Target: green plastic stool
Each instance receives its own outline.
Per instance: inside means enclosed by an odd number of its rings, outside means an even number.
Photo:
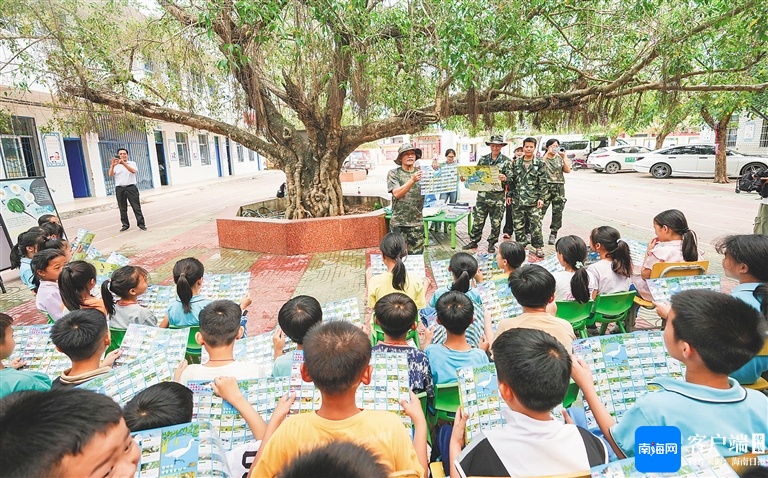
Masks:
[[[119,329],[110,327],[109,329],[111,341],[110,345],[106,351],[107,354],[114,350],[118,349],[121,345],[125,335],[127,329]]]
[[[556,316],[570,322],[575,334],[581,338],[587,338],[587,320],[592,314],[594,303],[592,300],[582,304],[576,301],[556,301],[557,309]]]
[[[624,322],[627,317],[629,312],[633,305],[636,295],[636,291],[628,291],[619,293],[600,295],[596,297],[592,316],[587,321],[587,326],[601,323],[600,335],[604,335],[609,324],[615,322],[622,333],[626,333]]]

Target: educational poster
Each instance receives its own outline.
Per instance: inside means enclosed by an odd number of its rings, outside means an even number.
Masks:
[[[100,289],[102,283],[111,278],[112,273],[121,267],[119,265],[110,263],[99,260],[92,259],[88,259],[87,262],[91,263],[95,267],[96,271],[96,284],[95,289]]]
[[[115,366],[120,366],[150,354],[158,352],[162,353],[173,369],[184,359],[188,340],[189,329],[168,329],[145,325],[135,324],[129,324],[120,347],[122,354],[115,362]]]
[[[233,478],[229,471],[223,449],[210,423],[194,422],[184,424],[150,430],[146,430],[134,433],[132,437],[137,443],[141,451],[140,462],[134,477],[139,478],[181,477],[188,478],[214,476]]]
[[[426,268],[423,254],[419,255],[409,255],[404,258],[403,259],[407,271],[417,277],[422,278],[426,277]],[[372,275],[379,275],[387,272],[387,268],[384,264],[381,254],[371,254],[370,257]]]
[[[357,326],[361,327],[363,324],[363,320],[360,311],[359,302],[357,297],[353,297],[351,298],[345,299],[328,303],[322,306],[323,322],[328,322],[340,320],[350,322]]]
[[[466,188],[473,191],[503,191],[503,186],[499,178],[500,173],[498,166],[457,166],[460,179]]]
[[[50,339],[50,331],[53,325],[45,324],[46,325],[12,326],[13,338],[16,344],[14,352],[10,357],[3,361],[4,366],[9,367],[11,361],[19,357],[27,364],[23,370],[35,371],[44,373],[52,378],[56,378],[65,370],[72,367],[70,359],[65,355],[58,351]]]
[[[217,432],[225,450],[229,450],[253,440],[253,436],[246,422],[240,414],[231,404],[215,394],[211,386],[211,381],[189,381],[187,386],[193,393],[193,419],[208,422],[212,425]],[[267,423],[270,419],[279,399],[288,393],[289,387],[289,377],[280,377],[278,378],[266,378],[237,381],[241,391],[246,399]]]
[[[250,272],[233,274],[208,274],[204,275],[200,294],[210,300],[229,299],[239,304],[244,295],[248,292],[250,281]],[[165,317],[169,303],[176,298],[176,285],[167,286],[149,285],[146,292],[137,299],[139,304],[152,310],[157,317]]]
[[[535,264],[544,268],[553,274],[556,272],[561,272],[565,270],[563,266],[560,263],[556,254],[548,257],[541,261]]]
[[[412,422],[402,410],[398,401],[410,398],[407,355],[395,353],[373,353],[370,363],[373,369],[371,384],[359,387],[356,398],[359,407],[370,410],[387,410],[397,412],[407,428],[412,429]],[[320,394],[313,384],[301,381],[299,369],[302,355],[298,353],[295,361],[298,365],[290,377],[264,378],[238,381],[239,387],[244,396],[266,422],[270,420],[279,399],[290,392],[296,392],[296,397],[291,414],[308,412],[316,410],[321,406]],[[193,419],[210,422],[218,433],[224,449],[229,450],[254,439],[245,421],[236,409],[213,392],[210,381],[190,381],[187,386],[194,393]]]
[[[475,256],[478,262],[478,269],[483,275],[485,281],[489,280],[495,275],[504,273],[498,265],[496,261],[496,254],[486,253],[476,253]]]
[[[206,274],[203,279],[203,284],[199,293],[213,302],[213,300],[227,299],[232,300],[239,304],[242,298],[248,293],[251,276],[249,271],[244,273],[228,274]]]
[[[46,167],[62,167],[66,166],[62,152],[63,150],[60,133],[55,132],[42,134],[43,153]]]
[[[296,398],[291,406],[290,414],[305,413],[319,409],[321,404],[321,396],[320,391],[316,388],[312,382],[305,382],[301,375],[301,366],[304,360],[303,353],[293,352],[292,367],[289,384],[289,392],[294,393]]]
[[[144,355],[130,363],[115,368],[107,373],[78,386],[80,388],[89,390],[109,396],[123,407],[128,402],[138,393],[155,384],[173,380],[173,371],[164,353],[156,352],[150,355]]]
[[[627,243],[630,249],[630,253],[633,265],[633,267],[642,267],[642,265],[645,260],[648,244],[633,240],[626,240]]]
[[[79,229],[75,238],[71,243],[71,247],[73,252],[71,260],[74,261],[81,260],[85,260],[89,255],[93,256],[94,254],[89,252],[96,234],[85,229]]]
[[[675,473],[642,473],[637,471],[634,458],[628,458],[591,468],[591,477],[596,478],[633,478],[690,477],[701,477],[736,478],[740,476],[729,466],[727,462],[719,453],[711,441],[705,440],[699,445],[683,445],[681,451],[681,469]]]
[[[235,346],[233,352],[233,357],[238,361],[252,363],[257,365],[259,369],[267,371],[270,375],[274,364],[273,345],[272,339],[274,331],[262,334],[248,337],[241,339],[235,341]],[[283,350],[283,354],[291,353],[296,348],[296,344],[287,337]],[[201,364],[208,363],[209,357],[207,350],[203,346],[201,356]]]
[[[453,278],[451,273],[448,269],[450,263],[450,259],[443,260],[430,261],[432,275],[438,288],[449,287],[453,284]]]
[[[424,163],[421,168],[422,172],[422,177],[419,182],[422,195],[446,193],[456,191],[458,186],[458,172],[456,163],[452,164],[444,163],[440,164],[436,171],[431,164]]]
[[[477,289],[481,297],[484,308],[489,311],[491,316],[494,332],[500,321],[509,318],[515,317],[523,313],[522,308],[513,295],[509,287],[507,279],[500,279],[495,281],[486,281],[478,284]]]
[[[6,232],[8,241],[12,245],[16,243],[19,235],[32,227],[38,226],[38,218],[43,215],[48,214],[58,215],[45,178],[12,178],[10,179],[0,179],[0,218]]]
[[[482,430],[502,428],[505,423],[501,410],[503,402],[499,392],[495,365],[491,363],[485,366],[461,368],[457,372],[459,387],[459,395],[462,407],[468,415],[465,434],[466,443],[469,443]]]
[[[361,408],[368,410],[392,411],[399,415],[404,426],[412,432],[413,424],[411,420],[405,413],[400,404],[401,400],[410,401],[409,371],[406,353],[392,353],[374,352],[371,358],[370,364],[373,368],[371,381],[369,385],[362,385],[358,388],[356,396],[357,405]]]
[[[647,385],[648,381],[657,376],[670,376],[676,378],[682,378],[684,374],[684,364],[669,356],[664,345],[663,331],[637,331],[633,333],[579,339],[573,342],[573,353],[584,360],[592,373],[596,391],[601,400],[611,414],[618,422],[627,409],[631,408],[639,397],[657,389],[657,387]],[[589,429],[597,429],[598,425],[588,404],[583,401]]]
[[[717,291],[721,291],[721,279],[719,275],[698,275],[696,276],[687,276],[652,279],[647,279],[647,283],[654,302],[669,302],[671,297],[678,292],[687,290],[702,289]]]

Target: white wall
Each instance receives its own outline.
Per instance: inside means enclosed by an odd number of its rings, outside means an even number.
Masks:
[[[162,123],[155,128],[163,132],[164,145],[169,185],[179,185],[218,177],[218,172],[215,157],[211,157],[210,165],[202,165],[199,152],[198,134],[208,134],[209,142],[213,140],[212,134],[191,129],[185,126],[168,123]],[[187,144],[191,159],[191,166],[182,166],[177,155],[176,133],[187,133]],[[154,178],[157,162],[156,152],[152,146],[150,155],[153,159],[153,176]],[[159,172],[155,184],[160,185]],[[150,138],[150,144],[154,146],[154,139]]]
[[[747,154],[753,154],[768,155],[768,147],[760,147],[762,131],[765,120],[758,116],[752,118],[745,116],[740,116],[735,149]]]

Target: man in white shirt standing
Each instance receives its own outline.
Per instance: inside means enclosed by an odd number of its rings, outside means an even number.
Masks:
[[[127,206],[129,201],[135,215],[138,227],[142,230],[146,230],[145,221],[141,209],[139,194],[136,177],[137,167],[136,162],[129,160],[129,153],[124,147],[117,150],[117,157],[112,158],[109,175],[114,177],[115,185],[115,192],[118,204],[122,226],[120,232],[128,230],[130,226],[127,211]]]

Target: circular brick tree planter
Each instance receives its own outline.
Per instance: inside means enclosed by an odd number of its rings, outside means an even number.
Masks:
[[[323,218],[316,218],[293,220],[252,217],[243,217],[243,211],[248,210],[258,211],[262,210],[283,211],[286,205],[286,199],[282,198],[257,202],[239,207],[225,209],[217,218],[217,229],[220,247],[286,255],[290,255],[329,251],[378,247],[380,240],[387,232],[384,208],[365,213]],[[344,203],[347,210],[362,206],[372,209],[376,203],[389,206],[389,199],[377,196],[344,196]]]

